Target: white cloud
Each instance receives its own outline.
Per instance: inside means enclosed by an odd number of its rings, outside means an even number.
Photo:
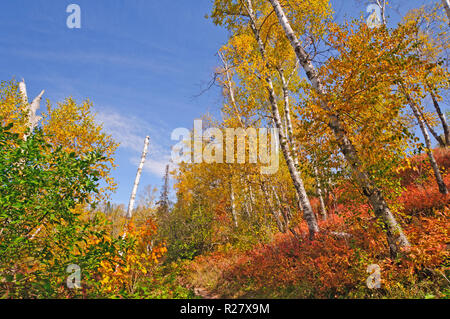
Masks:
[[[115,140],[120,143],[120,147],[127,148],[136,151],[141,151],[142,149],[143,142],[145,138],[145,134],[140,134],[141,131],[145,130],[144,124],[140,120],[136,118],[128,117],[122,115],[116,112],[110,111],[102,111],[97,113],[96,118],[98,122],[102,124],[105,131],[112,135]]]
[[[150,143],[149,150],[144,167],[144,171],[156,176],[160,177],[164,176],[166,166],[170,161],[170,155],[171,149],[169,145],[162,144],[170,138],[170,133],[165,134],[166,130],[161,127],[161,123],[152,125],[134,116],[127,116],[109,109],[103,109],[97,112],[96,120],[103,125],[104,130],[112,136],[116,142],[120,143],[119,147],[130,151],[134,154],[129,159],[131,163],[137,167],[139,164],[144,143],[145,138],[148,134],[150,137]]]
[[[172,169],[173,165],[170,162],[170,158],[168,157],[160,158],[155,159],[150,155],[148,155],[146,161],[144,165],[144,171],[161,178],[164,176],[167,164],[171,166],[168,168]],[[133,157],[130,161],[133,165],[137,167],[138,166],[140,161],[140,157]]]

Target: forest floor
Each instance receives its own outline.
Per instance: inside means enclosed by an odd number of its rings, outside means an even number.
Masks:
[[[195,295],[203,299],[220,299],[220,296],[217,294],[212,293],[207,290],[208,289],[202,288],[194,288],[194,291]]]

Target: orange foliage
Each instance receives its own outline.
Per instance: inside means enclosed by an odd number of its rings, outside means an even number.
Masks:
[[[126,236],[128,241],[135,242],[132,247],[118,256],[108,261],[103,261],[99,270],[102,277],[101,282],[102,292],[108,295],[112,295],[133,294],[137,287],[139,280],[143,277],[151,275],[150,273],[158,263],[167,250],[164,245],[159,245],[153,246],[153,238],[156,234],[157,228],[153,221],[149,218],[138,228],[132,221],[128,224]]]

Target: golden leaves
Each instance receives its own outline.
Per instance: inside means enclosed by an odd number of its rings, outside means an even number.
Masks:
[[[107,184],[100,192],[101,196],[108,196],[107,192],[115,190],[116,185],[113,179],[110,175],[111,171],[115,166],[115,160],[113,156],[118,145],[107,133],[103,132],[102,126],[95,121],[95,116],[92,112],[92,104],[88,99],[81,104],[77,104],[74,99],[70,97],[61,103],[57,103],[57,107],[53,107],[47,101],[47,111],[44,115],[43,126],[44,133],[48,142],[56,147],[60,146],[69,153],[74,152],[81,156],[90,152],[99,151],[105,158],[101,161],[97,162],[94,167]]]

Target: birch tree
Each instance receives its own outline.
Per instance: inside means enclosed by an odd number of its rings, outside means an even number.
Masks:
[[[442,147],[450,146],[450,132],[445,114],[442,110],[439,101],[441,98],[440,91],[448,90],[448,62],[448,50],[449,36],[448,27],[444,24],[445,17],[441,15],[441,6],[437,5],[431,6],[424,6],[420,8],[412,10],[405,16],[403,23],[413,26],[415,24],[419,26],[416,30],[413,35],[418,42],[415,52],[420,58],[424,62],[429,64],[426,71],[419,77],[420,81],[415,80],[422,85],[424,93],[429,95],[435,110],[441,123],[444,135],[443,139],[432,131],[432,127],[427,127]],[[442,0],[444,7],[448,9],[448,0]],[[425,124],[428,124],[425,118]]]
[[[328,115],[328,125],[333,132],[341,150],[355,174],[356,179],[364,194],[368,199],[372,206],[376,215],[383,221],[386,229],[388,243],[392,254],[395,255],[403,248],[408,248],[410,244],[401,227],[390,210],[382,193],[373,183],[368,172],[364,170],[362,163],[351,141],[348,137],[342,125],[338,115],[333,113],[327,104],[322,103],[321,107]],[[300,64],[304,70],[308,79],[316,93],[320,96],[325,94],[323,86],[317,70],[314,66],[310,57],[307,53],[295,34],[287,17],[279,1],[277,0],[269,0],[287,37],[290,42],[292,47],[295,52]]]
[[[139,164],[133,187],[131,194],[127,211],[126,217],[128,220],[132,218],[132,215],[136,198],[136,196],[141,176],[142,172],[145,162],[148,150],[149,142],[150,142],[150,138],[148,135],[145,140],[144,145],[143,151],[141,157],[140,164]]]

